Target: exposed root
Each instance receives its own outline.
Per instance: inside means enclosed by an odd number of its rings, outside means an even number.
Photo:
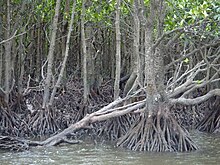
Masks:
[[[198,148],[191,139],[187,131],[181,128],[181,127],[169,112],[169,108],[165,103],[159,105],[157,110],[150,116],[149,114],[143,112],[137,119],[126,134],[119,139],[117,146],[121,146],[126,147],[132,150],[147,151],[154,151],[158,152],[167,151],[173,152],[174,151],[179,151],[179,152],[196,150]],[[145,105],[145,100],[132,104],[116,108],[113,107],[120,105],[124,101],[119,99],[98,111],[91,114],[87,115],[81,120],[77,122],[58,134],[41,142],[37,142],[37,144],[49,146],[56,145],[64,140],[67,135],[69,135],[75,131],[88,127],[92,123],[103,121],[117,117],[118,118],[121,116],[127,115],[139,109],[143,109]],[[115,136],[110,138],[116,138]],[[112,130],[117,130],[115,129],[109,129]]]
[[[205,111],[206,113],[209,109],[208,106],[208,102],[205,102],[198,105],[187,106],[178,104],[176,104],[173,106],[172,106],[170,111],[175,118],[179,124],[180,125],[188,130],[193,129],[195,129],[196,125],[201,122],[201,121],[204,117]]]
[[[55,145],[67,136],[78,130],[83,129],[81,128],[86,128],[92,124],[98,122],[104,121],[108,119],[117,117],[122,116],[126,114],[128,114],[136,110],[137,109],[141,108],[145,105],[145,101],[140,101],[134,104],[132,104],[117,108],[113,108],[115,107],[122,103],[125,100],[123,99],[118,99],[106,106],[101,109],[100,110],[90,114],[87,114],[84,118],[77,122],[71,125],[67,128],[61,132],[39,143],[40,145],[51,146]]]
[[[4,150],[17,151],[23,151],[28,149],[29,148],[28,144],[24,141],[20,139],[12,137],[6,136],[0,136],[0,149]]]
[[[157,152],[168,151],[172,152],[175,151],[181,151],[179,152],[195,150],[198,148],[191,139],[187,131],[181,128],[175,120],[171,115],[168,108],[160,105],[158,110],[150,116],[144,116],[148,114],[144,113],[139,117],[126,134],[122,137],[121,137],[117,143],[117,146],[120,146],[128,148],[132,150],[139,151],[153,151]]]
[[[34,134],[40,136],[44,135],[48,135],[52,134],[56,132],[60,129],[55,120],[55,112],[52,111],[54,110],[48,109],[44,109],[46,110],[42,110],[36,111],[33,115],[33,116],[28,124],[31,125],[31,129],[33,133]]]
[[[203,120],[197,125],[197,129],[200,131],[212,133],[215,133],[220,132],[220,104],[219,99],[218,99],[212,108],[211,112],[205,116]]]
[[[110,119],[104,123],[100,129],[98,131],[98,135],[101,136],[105,136],[103,137],[107,140],[113,141],[116,140],[122,136],[125,135],[128,130],[132,124],[135,119],[135,115],[130,114],[126,114],[126,115],[118,117],[111,119]]]
[[[20,119],[19,118],[16,113],[15,113],[9,109],[8,109],[1,107],[0,108],[0,133],[3,135],[10,135],[8,134],[15,136],[17,136],[19,133],[19,127],[18,129]]]
[[[102,85],[100,89],[100,95],[98,100],[94,99],[89,100],[91,104],[87,106],[83,106],[82,101],[82,93],[83,89],[82,84],[79,80],[73,80],[66,82],[66,86],[58,89],[55,99],[56,100],[54,106],[49,110],[41,110],[42,101],[43,95],[43,90],[40,86],[29,91],[23,96],[19,95],[17,91],[13,90],[10,94],[10,100],[9,104],[4,103],[4,98],[0,96],[0,135],[9,136],[16,136],[29,138],[33,138],[47,135],[51,135],[65,129],[74,123],[82,119],[86,114],[94,112],[106,105],[112,100],[111,90],[111,82],[108,82]]]
[[[54,109],[36,110],[37,104],[41,105],[40,99],[36,99],[37,102],[28,102],[27,105],[32,105],[33,109],[27,109],[26,115],[16,117],[16,114],[12,114],[12,112],[1,108],[0,113],[4,113],[0,117],[3,126],[2,128],[8,127],[13,131],[19,128],[20,134],[22,133],[23,135],[27,133],[33,137],[39,136],[50,135],[58,132],[62,129],[63,131],[43,141],[25,141],[30,146],[50,146],[57,145],[61,143],[69,143],[74,144],[80,141],[70,140],[66,137],[72,136],[74,132],[78,131],[85,128],[91,128],[90,126],[94,124],[102,127],[98,131],[96,135],[104,136],[109,140],[119,141],[116,145],[126,147],[132,150],[149,151],[155,151],[159,152],[164,151],[190,151],[198,148],[192,141],[187,131],[181,128],[181,126],[175,120],[170,112],[170,107],[164,103],[158,105],[154,112],[151,116],[145,112],[146,98],[137,96],[141,91],[137,91],[134,95],[121,99],[116,100],[109,104],[108,104],[103,100],[102,104],[98,105],[94,104],[96,100],[91,100],[90,104],[85,107],[81,106],[81,99],[77,99],[81,97],[79,97],[67,92],[68,97],[63,95],[58,97]],[[3,125],[3,121],[7,121],[6,118],[8,118],[9,123]],[[5,144],[3,140],[3,146],[8,144],[9,149],[10,147],[10,143]],[[77,100],[76,102],[71,100],[73,97]],[[25,118],[24,122],[20,121]],[[20,128],[16,127],[20,124]],[[102,97],[104,100],[104,95]]]
[[[125,115],[114,118],[108,120],[103,124],[102,124],[101,128],[97,131],[99,136],[103,136],[105,140],[108,140],[113,141],[117,140],[121,137],[125,135],[135,120],[138,115],[136,115],[140,112],[135,113],[135,111],[140,111],[144,109],[142,108],[138,108],[134,110],[134,113],[126,114]],[[144,97],[135,96],[127,99],[126,99],[122,107],[119,107],[119,109],[122,109],[134,105],[139,101],[141,102],[144,101]]]

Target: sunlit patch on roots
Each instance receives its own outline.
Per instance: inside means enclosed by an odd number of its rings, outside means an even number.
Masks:
[[[180,152],[196,150],[198,148],[191,139],[187,131],[180,126],[169,112],[169,108],[164,106],[160,105],[158,110],[156,111],[150,116],[146,113],[141,115],[140,116],[125,135],[118,140],[117,146],[125,147],[132,150],[139,151],[153,151],[157,152],[170,151],[168,152],[178,151]]]

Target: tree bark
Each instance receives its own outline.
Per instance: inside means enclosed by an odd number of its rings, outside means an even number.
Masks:
[[[181,97],[176,99],[172,99],[171,97],[170,102],[173,104],[175,104],[179,103],[177,104],[188,105],[196,105],[206,101],[212,97],[215,96],[220,96],[220,89],[214,89],[210,91],[206,94],[195,98],[187,98]]]
[[[0,87],[2,86],[2,80],[3,74],[2,76],[3,70],[3,47],[0,43]],[[2,41],[4,37],[3,36],[3,19],[4,18],[0,17],[0,42]],[[3,11],[3,7],[2,9],[3,4],[1,2],[0,5],[0,11]]]
[[[53,63],[54,53],[56,38],[57,29],[58,23],[59,12],[61,0],[57,0],[56,3],[55,9],[55,13],[52,26],[52,31],[51,35],[50,46],[48,55],[47,60],[48,63],[47,68],[47,75],[46,77],[44,90],[43,103],[42,108],[44,108],[48,105],[49,101],[50,91],[51,82],[52,74]]]
[[[87,104],[89,92],[88,81],[87,64],[87,50],[86,46],[85,29],[85,0],[82,0],[82,5],[81,22],[81,38],[82,46],[83,62],[83,87],[84,85],[83,100],[84,104]]]
[[[139,53],[140,41],[140,22],[138,14],[139,5],[139,1],[137,0],[135,0],[133,3],[133,12],[134,26],[133,45],[134,49],[133,50],[133,60],[131,66],[132,64],[132,70],[133,70],[131,75],[128,80],[125,86],[123,94],[125,96],[135,90],[138,84],[137,82],[138,80],[140,84],[142,82],[141,79],[141,66]]]
[[[114,99],[117,99],[119,96],[120,90],[119,86],[120,80],[121,64],[121,41],[120,24],[120,6],[121,0],[117,0],[116,9],[116,18],[115,22],[116,34],[116,57],[115,55],[116,63],[115,79],[114,86]]]
[[[65,54],[62,64],[59,76],[57,81],[53,89],[50,99],[49,105],[52,106],[53,102],[56,92],[57,88],[61,87],[60,86],[61,81],[64,75],[65,67],[66,67],[66,63],[68,58],[69,52],[69,45],[71,34],[73,27],[74,17],[75,9],[76,1],[73,2],[72,12],[71,19],[69,27],[69,29],[67,37],[65,52]]]
[[[146,110],[149,111],[149,115],[150,117],[154,110],[154,103],[155,97],[157,93],[156,89],[154,63],[154,53],[152,49],[153,42],[153,38],[154,20],[154,10],[155,2],[156,1],[152,0],[150,2],[150,14],[147,19],[145,29],[145,81],[144,85],[146,86],[147,98],[147,106]]]
[[[25,53],[24,48],[25,50],[23,43],[23,37],[22,35],[19,41],[19,52],[20,56],[17,58],[19,58],[18,67],[20,69],[17,69],[21,72],[18,74],[20,74],[18,78],[18,89],[19,95],[21,95],[23,90],[22,86],[24,74],[25,74],[24,65],[25,57]]]
[[[11,78],[11,53],[12,41],[10,40],[5,43],[5,102],[8,103],[9,101],[10,82]],[[10,12],[11,14],[10,7],[10,0],[7,0],[7,24],[6,37],[7,39],[10,38],[11,24],[11,16]]]

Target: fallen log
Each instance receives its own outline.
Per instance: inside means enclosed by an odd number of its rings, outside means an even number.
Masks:
[[[59,144],[63,142],[68,142],[66,138],[67,135],[69,135],[78,130],[85,128],[91,124],[97,122],[104,121],[108,119],[121,116],[132,112],[140,108],[143,108],[145,105],[145,101],[147,100],[144,100],[134,103],[123,106],[119,108],[113,108],[116,106],[122,103],[126,100],[120,98],[118,99],[106,106],[101,109],[100,110],[90,114],[87,114],[84,118],[77,122],[71,125],[67,128],[61,132],[49,138],[44,141],[38,142],[40,141],[28,141],[29,145],[34,146],[40,145],[41,146],[53,146]]]
[[[146,104],[146,99],[128,104],[128,98],[122,99],[120,98],[101,109],[91,114],[87,114],[84,118],[77,122],[71,125],[67,128],[61,132],[41,142],[37,141],[29,141],[29,145],[36,146],[38,145],[43,146],[53,146],[57,145],[61,143],[69,143],[74,144],[79,142],[75,141],[71,141],[67,139],[68,136],[77,131],[84,128],[88,128],[91,124],[111,119],[132,113],[141,113],[134,123],[127,132],[127,133],[117,140],[117,146],[120,146],[128,148],[132,150],[147,151],[152,151],[161,152],[165,151],[174,152],[183,152],[195,150],[198,148],[195,143],[191,139],[189,133],[179,125],[170,113],[170,107],[168,103],[158,103],[155,105],[153,113],[148,112]]]
[[[90,128],[91,124],[108,120],[109,119],[118,119],[116,118],[133,113],[134,114],[139,114],[134,122],[126,133],[117,138],[117,146],[120,146],[128,148],[132,150],[147,151],[155,151],[159,152],[166,151],[173,152],[180,151],[180,152],[196,150],[198,148],[191,139],[187,131],[181,128],[173,117],[170,113],[170,108],[169,104],[165,102],[163,103],[161,102],[155,103],[153,112],[148,110],[146,103],[147,103],[147,98],[139,101],[132,102],[133,99],[129,100],[133,96],[128,96],[122,99],[120,98],[116,100],[104,107],[97,111],[87,115],[79,121],[73,124],[72,124],[61,132],[43,141],[29,141],[31,140],[21,141],[28,146],[27,149],[32,146],[54,146],[63,143],[73,144],[80,143],[80,141],[67,139],[67,138],[80,129],[85,129]],[[11,144],[6,143],[2,143],[4,148],[12,148]],[[109,127],[110,131],[112,131]]]

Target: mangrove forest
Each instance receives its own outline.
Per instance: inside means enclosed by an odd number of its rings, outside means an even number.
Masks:
[[[111,142],[113,146],[135,151],[166,152],[181,152],[198,150],[199,146],[195,143],[190,134],[191,129],[218,135],[220,131],[220,1],[216,0],[0,0],[0,149],[8,151],[22,151],[39,146],[56,146],[64,143],[77,145],[88,138],[98,143],[105,141]]]

